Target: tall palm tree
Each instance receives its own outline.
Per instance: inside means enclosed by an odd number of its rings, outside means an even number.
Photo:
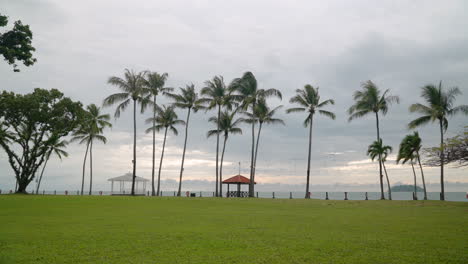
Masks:
[[[187,86],[184,88],[180,88],[180,94],[167,93],[167,95],[174,100],[173,106],[179,108],[183,109],[187,109],[187,116],[185,124],[185,135],[183,152],[180,172],[178,192],[177,191],[177,196],[181,196],[182,176],[183,176],[185,155],[188,135],[188,128],[189,124],[190,114],[192,110],[196,113],[199,110],[204,108],[202,104],[203,103],[199,98],[198,94],[195,90],[195,86],[192,84]]]
[[[178,125],[184,125],[185,122],[177,119],[178,117],[174,110],[174,107],[169,107],[163,106],[163,108],[156,107],[155,109],[157,113],[157,117],[147,119],[145,122],[155,124],[146,130],[146,133],[153,132],[158,132],[164,129],[164,138],[159,167],[157,183],[157,190],[156,195],[159,196],[160,194],[160,185],[161,171],[163,160],[164,154],[167,135],[168,130],[172,131],[173,135],[178,135],[178,130],[173,126]],[[153,190],[153,197],[154,195],[154,188]]]
[[[382,94],[380,90],[372,81],[368,80],[361,85],[363,89],[354,93],[353,98],[356,103],[348,109],[349,117],[348,121],[363,117],[369,114],[375,114],[376,120],[377,140],[378,142],[380,138],[379,119],[379,113],[383,113],[381,114],[385,116],[388,111],[390,104],[394,102],[399,103],[399,96],[394,96],[388,95],[389,89],[385,90]],[[383,182],[382,165],[381,158],[379,158],[379,176],[381,192],[381,200],[385,199],[384,194],[383,186]]]
[[[231,92],[227,87],[222,76],[216,76],[211,80],[205,81],[205,87],[201,91],[201,95],[206,97],[200,99],[202,103],[207,104],[206,109],[210,110],[217,107],[217,118],[216,120],[220,121],[221,109],[223,107],[227,107],[228,109],[232,109],[233,101],[233,97],[231,96]],[[219,180],[219,133],[216,133],[217,138],[216,141],[216,179],[215,196],[219,196],[218,189],[218,183],[221,190],[221,184]],[[220,130],[220,125],[221,124],[217,123],[217,130]]]
[[[415,128],[426,124],[430,122],[438,121],[440,130],[440,153],[441,168],[440,172],[441,182],[441,190],[440,199],[445,201],[444,178],[444,141],[443,137],[448,127],[448,122],[447,118],[455,115],[461,112],[468,116],[468,105],[464,105],[454,106],[456,96],[461,94],[461,91],[456,87],[451,88],[447,91],[443,91],[441,81],[438,86],[431,84],[422,87],[422,91],[421,95],[428,105],[424,105],[419,103],[413,104],[409,107],[410,112],[416,112],[422,114],[422,116],[414,120],[409,123],[409,128]]]
[[[152,123],[152,127],[155,127],[156,125],[157,104],[156,102],[158,94],[165,94],[172,91],[174,88],[164,87],[166,81],[168,77],[167,73],[160,74],[156,72],[147,72],[143,82],[144,82],[144,87],[148,88],[150,93],[147,97],[152,97],[153,113]],[[155,174],[155,134],[156,130],[152,129],[152,140],[153,140],[152,144],[153,149],[152,150],[152,196],[156,195],[155,194],[155,186],[154,182]]]
[[[113,76],[108,79],[108,83],[117,87],[122,91],[119,93],[113,94],[104,99],[103,106],[110,106],[119,103],[116,109],[114,116],[116,118],[120,117],[121,112],[125,110],[133,100],[133,158],[132,162],[133,166],[131,195],[135,195],[136,164],[136,114],[137,104],[140,104],[142,114],[145,109],[151,102],[146,96],[150,93],[149,89],[144,86],[144,79],[146,72],[135,73],[133,70],[126,69],[123,78]]]
[[[46,166],[52,154],[54,154],[61,160],[62,160],[62,156],[67,158],[69,154],[63,149],[68,145],[68,142],[64,140],[62,141],[57,137],[51,137],[51,143],[48,153],[47,151],[45,162],[42,168],[40,176],[37,182],[36,189],[36,194],[38,194],[40,186]]]
[[[101,114],[101,109],[94,104],[90,104],[92,105],[87,106],[87,117],[84,122],[79,129],[74,132],[74,136],[71,141],[79,141],[80,145],[86,143],[87,147],[85,158],[83,165],[83,172],[82,187],[81,194],[83,194],[84,182],[84,173],[86,158],[89,149],[90,161],[90,180],[89,195],[93,194],[92,193],[92,185],[93,173],[92,160],[93,162],[92,153],[93,145],[94,141],[99,141],[105,144],[107,143],[107,138],[102,135],[105,128],[108,127],[112,127],[112,124],[109,122],[110,118],[110,114]]]
[[[304,122],[305,127],[309,126],[309,138],[308,155],[308,159],[306,181],[306,189],[305,198],[310,198],[309,192],[310,178],[311,149],[312,139],[313,116],[317,112],[320,114],[330,118],[334,120],[336,117],[334,113],[321,109],[329,104],[333,104],[335,103],[333,99],[328,99],[320,102],[320,96],[318,91],[319,87],[315,88],[312,85],[306,84],[303,89],[296,89],[296,95],[291,98],[290,101],[291,104],[297,104],[301,107],[296,107],[287,109],[286,113],[301,112],[307,112],[307,116]]]
[[[280,91],[276,89],[272,88],[268,89],[259,89],[257,83],[256,79],[252,72],[245,72],[242,77],[234,79],[231,84],[229,88],[236,92],[235,99],[241,103],[240,107],[245,111],[250,108],[254,114],[256,114],[254,110],[258,101],[273,96],[282,99],[282,95]],[[254,190],[255,186],[254,179],[254,175],[255,167],[254,169],[255,136],[255,125],[256,121],[251,123],[252,132],[251,155],[250,181],[249,188],[249,196],[254,198]],[[252,118],[256,119],[255,116]]]
[[[217,117],[211,117],[208,121],[217,124],[217,129],[208,131],[207,136],[208,137],[215,135],[219,136],[220,132],[224,134],[224,139],[221,157],[220,163],[219,176],[219,196],[221,197],[223,196],[222,185],[222,179],[223,179],[222,175],[223,163],[226,145],[228,138],[229,134],[242,134],[242,129],[237,126],[244,121],[243,118],[239,118],[235,119],[236,111],[230,112],[225,110]]]
[[[259,145],[261,131],[264,124],[279,124],[286,125],[282,119],[274,118],[274,116],[278,110],[282,107],[282,105],[278,106],[273,109],[268,107],[265,99],[258,100],[252,112],[243,112],[248,117],[243,121],[250,124],[252,124],[258,121],[259,125],[255,149],[253,165],[253,170],[252,177],[251,181],[255,182],[256,164]]]
[[[397,165],[402,159],[402,164],[404,164],[409,161],[412,167],[413,174],[414,178],[414,189],[413,200],[417,200],[417,184],[416,173],[414,167],[414,161],[416,158],[416,156],[413,141],[412,135],[408,135],[407,134],[400,144],[399,150],[396,161]]]
[[[367,155],[371,157],[372,161],[378,156],[378,157],[381,161],[382,166],[383,166],[386,177],[388,188],[389,201],[390,200],[392,200],[391,191],[391,186],[389,180],[388,174],[385,166],[385,162],[388,155],[388,154],[392,152],[392,147],[387,145],[383,145],[382,140],[382,139],[377,140],[379,141],[374,141],[368,148]]]

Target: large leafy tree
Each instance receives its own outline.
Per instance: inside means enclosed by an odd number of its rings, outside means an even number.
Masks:
[[[252,175],[251,181],[255,182],[256,164],[259,145],[261,132],[262,130],[263,124],[280,124],[285,125],[284,120],[274,117],[277,112],[282,106],[278,106],[272,109],[267,105],[266,100],[263,99],[258,101],[257,102],[252,112],[243,112],[246,116],[244,122],[251,124],[258,122],[259,126],[257,134],[254,157],[253,166],[254,169]]]
[[[180,88],[180,94],[168,93],[167,95],[174,100],[173,106],[177,108],[183,109],[187,109],[187,115],[185,125],[185,135],[181,166],[179,180],[179,184],[178,189],[177,196],[181,196],[182,180],[183,175],[184,167],[185,156],[187,143],[189,122],[191,111],[195,112],[195,113],[199,110],[204,108],[202,99],[200,100],[199,96],[195,89],[195,87],[192,83],[191,85],[186,85],[186,88]]]
[[[147,106],[151,104],[151,100],[148,98],[149,90],[145,85],[145,76],[146,72],[137,73],[132,70],[125,69],[124,78],[113,76],[108,79],[108,83],[117,87],[121,92],[113,94],[104,99],[103,106],[110,106],[119,103],[114,114],[115,118],[120,117],[121,112],[125,110],[132,102],[133,106],[133,161],[132,159],[133,166],[131,195],[135,195],[136,163],[137,165],[136,154],[136,119],[137,105],[139,104],[141,108],[141,113],[143,113]]]
[[[234,79],[230,85],[230,89],[236,92],[234,97],[240,104],[241,109],[244,111],[250,110],[255,115],[255,111],[254,110],[259,101],[269,97],[276,97],[280,99],[282,98],[282,93],[278,90],[273,88],[267,89],[259,89],[256,78],[252,72],[245,72],[242,77]],[[255,184],[254,179],[255,175],[254,174],[255,170],[254,165],[255,151],[255,120],[253,120],[254,122],[251,122],[251,135],[252,139],[251,146],[251,164],[250,173],[249,196],[254,198],[254,192]],[[257,119],[257,116],[252,116],[253,119]]]
[[[230,134],[242,134],[242,129],[238,127],[245,120],[242,118],[235,118],[237,111],[228,112],[228,110],[224,110],[218,117],[211,117],[208,121],[216,124],[217,128],[216,130],[209,130],[206,137],[210,137],[215,135],[219,136],[219,134],[223,134],[224,138],[221,157],[220,163],[219,174],[219,194],[222,198],[223,194],[222,186],[223,176],[222,178],[223,172],[223,163],[226,146],[227,141]]]
[[[93,167],[93,158],[92,154],[93,144],[96,141],[101,142],[105,144],[107,143],[107,138],[103,134],[105,127],[112,127],[112,124],[109,122],[110,118],[110,114],[102,114],[100,108],[94,104],[90,104],[92,105],[87,106],[87,113],[86,118],[84,121],[76,131],[74,131],[74,135],[71,141],[79,141],[80,144],[86,144],[87,147],[83,164],[83,173],[81,191],[81,195],[83,195],[84,183],[85,167],[87,154],[89,149],[90,173],[89,195],[93,194],[92,193]]]
[[[158,111],[157,108],[157,104],[156,100],[158,95],[164,95],[169,92],[173,91],[173,88],[165,87],[165,83],[168,77],[167,73],[160,74],[156,72],[147,72],[146,76],[144,79],[144,86],[150,91],[148,96],[151,101],[152,99],[152,105],[153,117],[151,118],[152,122],[152,127],[156,127],[156,116]],[[156,195],[155,194],[155,185],[154,181],[155,175],[155,136],[156,130],[152,129],[152,196]]]
[[[446,91],[442,88],[442,82],[440,82],[438,86],[431,84],[422,87],[421,97],[424,99],[427,105],[419,103],[413,104],[409,107],[410,112],[415,112],[423,115],[409,123],[409,128],[414,128],[433,122],[438,122],[440,131],[440,162],[440,168],[441,190],[440,199],[445,201],[444,178],[444,134],[447,130],[448,126],[448,118],[460,113],[468,115],[468,105],[464,105],[454,106],[456,98],[462,92],[456,87],[451,88]]]
[[[160,182],[162,165],[163,161],[166,142],[167,133],[169,129],[174,135],[178,135],[178,130],[174,127],[177,125],[183,125],[186,123],[182,120],[179,120],[177,115],[174,110],[174,107],[169,107],[163,106],[163,108],[157,107],[155,109],[157,114],[156,117],[147,119],[146,123],[152,123],[152,126],[146,130],[147,133],[154,132],[159,132],[164,129],[164,137],[159,167],[157,183],[157,188],[156,195],[159,196],[160,194]],[[154,196],[154,189],[153,194]]]
[[[375,141],[368,147],[367,154],[372,160],[373,162],[376,157],[381,160],[380,161],[384,169],[384,170],[386,177],[388,189],[389,200],[392,200],[391,189],[391,187],[387,171],[385,165],[386,159],[388,155],[392,152],[392,147],[387,145],[383,145],[382,140],[382,139],[377,140],[379,141]]]
[[[15,174],[18,186],[17,192],[22,193],[26,193],[26,189],[29,184],[35,177],[37,170],[45,161],[52,145],[59,140],[66,136],[78,126],[82,121],[84,111],[80,102],[75,102],[68,98],[63,96],[61,92],[55,89],[48,90],[36,88],[34,92],[24,95],[3,91],[0,95],[0,120],[2,124],[2,128],[0,134],[0,146],[4,149],[7,154],[9,163]]]
[[[398,164],[401,160],[403,165],[404,164],[409,161],[412,167],[413,174],[414,178],[414,188],[413,199],[417,201],[417,182],[416,173],[414,167],[414,162],[417,158],[417,156],[414,147],[414,139],[411,135],[407,135],[402,141],[400,144],[396,162]]]
[[[359,90],[354,93],[353,98],[356,103],[348,109],[349,117],[348,121],[352,121],[352,120],[366,116],[370,114],[374,114],[376,118],[377,141],[381,140],[380,139],[379,114],[386,115],[389,109],[389,106],[394,102],[399,103],[399,97],[395,96],[389,95],[389,89],[385,90],[382,94],[381,90],[371,81],[369,80],[361,84],[363,90]],[[385,199],[384,195],[383,182],[382,165],[381,158],[379,158],[379,176],[381,192],[381,199]]]
[[[69,143],[65,140],[61,140],[57,138],[55,138],[51,143],[49,152],[46,154],[46,158],[43,166],[41,172],[39,179],[36,178],[37,182],[36,189],[36,194],[40,193],[39,192],[39,189],[41,184],[44,172],[48,162],[52,154],[55,154],[61,161],[62,157],[68,157],[69,154],[65,151],[65,149],[68,144]]]
[[[216,120],[218,121],[217,126],[217,130],[220,130],[220,126],[222,106],[228,109],[232,109],[233,101],[233,97],[231,94],[231,90],[227,88],[227,87],[222,76],[216,76],[211,80],[205,81],[205,87],[201,91],[201,95],[204,96],[201,100],[202,103],[206,104],[206,109],[209,110],[216,108],[217,112],[217,116]],[[222,186],[219,177],[220,172],[219,169],[219,139],[220,133],[216,133],[216,165],[215,196],[219,196],[218,189],[218,185],[221,191]]]
[[[326,106],[335,103],[333,99],[329,99],[321,101],[318,89],[309,84],[306,84],[303,89],[296,89],[296,95],[290,99],[290,103],[299,105],[299,107],[295,107],[287,109],[286,113],[303,112],[307,112],[307,116],[304,122],[304,126],[309,128],[308,160],[307,166],[306,181],[306,189],[305,198],[310,198],[309,192],[310,178],[311,149],[312,143],[312,136],[313,118],[316,113],[323,115],[334,120],[336,117],[334,113],[321,109]]]

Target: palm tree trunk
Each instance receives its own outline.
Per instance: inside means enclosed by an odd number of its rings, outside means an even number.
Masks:
[[[310,199],[310,194],[309,196],[310,188],[309,190],[310,182],[310,172],[311,154],[312,135],[313,119],[313,115],[311,115],[310,125],[309,132],[309,137],[308,156],[308,163],[307,167],[306,186],[306,190],[305,197],[306,199]]]
[[[259,130],[258,130],[256,146],[255,151],[253,171],[253,182],[255,182],[256,165],[258,151],[260,135],[262,127],[262,122],[260,122],[259,125]]]
[[[50,157],[51,153],[49,152],[48,156],[47,154],[47,159],[46,159],[42,169],[38,183],[36,187],[36,194],[38,194],[41,182],[45,168]]]
[[[92,153],[93,141],[91,138],[89,153],[90,151],[90,180],[89,195],[92,195],[92,176],[93,178],[92,169],[93,171],[92,164]]]
[[[187,141],[188,133],[189,120],[191,109],[189,108],[188,110],[186,122],[185,135],[184,145],[183,152],[182,160],[181,165],[179,181],[179,185],[177,195],[178,196],[180,197],[181,195],[182,177],[184,169],[184,164]]]
[[[131,188],[131,195],[135,195],[135,189],[136,171],[136,100],[134,100],[133,115],[134,134],[133,151],[133,162],[132,160],[133,166],[132,187]]]
[[[254,182],[253,177],[254,177],[253,173],[254,169],[254,160],[255,142],[255,100],[252,106],[252,111],[254,119],[252,123],[252,138],[251,157],[251,163],[250,174],[249,193],[249,197],[254,197]]]
[[[422,177],[423,186],[424,192],[424,200],[427,200],[427,192],[425,183],[425,179],[422,166],[421,163],[419,153],[419,151],[417,151],[418,161]]]
[[[439,119],[440,127],[440,136],[441,134],[440,141],[440,150],[441,168],[441,189],[440,200],[445,200],[444,183],[444,145],[443,134],[444,136],[443,128],[442,119]]]
[[[163,145],[162,150],[160,162],[159,167],[158,175],[157,190],[157,196],[161,195],[160,194],[160,181],[162,165],[164,154],[166,139],[168,127],[165,128],[165,129]],[[153,191],[153,196],[154,194],[154,189]]]
[[[84,186],[85,170],[85,166],[88,152],[90,143],[90,141],[88,141],[86,150],[84,159],[83,163],[82,176],[82,181],[81,190],[80,194],[83,195],[84,190]]]
[[[383,167],[385,174],[387,182],[388,188],[389,201],[390,200],[392,200],[391,189],[391,188],[390,184],[389,179],[385,165],[385,162],[382,162]]]
[[[155,175],[155,128],[154,130],[156,119],[156,95],[154,95],[153,102],[153,124],[152,143],[153,143],[152,150],[153,151],[152,154],[152,196],[155,196],[155,185],[154,181]],[[158,195],[159,193],[159,182],[158,184]]]
[[[217,134],[216,153],[216,179],[215,196],[217,197],[219,196],[218,192],[219,176],[218,157],[219,159],[219,127],[221,107],[222,106],[218,105],[218,109],[217,126]]]
[[[222,172],[224,156],[226,144],[228,137],[228,136],[226,133],[225,136],[223,146],[221,158],[220,163],[219,179],[219,183],[220,197],[223,197],[222,184]]]
[[[414,176],[414,200],[417,200],[417,189],[416,174],[415,172],[413,160],[411,160],[411,163]]]
[[[382,164],[381,159],[381,154],[379,154],[379,176],[381,192],[381,200],[385,200],[383,184]],[[379,122],[378,112],[375,112],[376,116],[377,137],[377,141],[380,141]]]

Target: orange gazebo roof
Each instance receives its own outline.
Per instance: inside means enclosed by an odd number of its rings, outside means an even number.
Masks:
[[[239,174],[229,178],[221,182],[224,184],[224,183],[229,184],[250,184],[250,179],[249,179],[246,177]]]

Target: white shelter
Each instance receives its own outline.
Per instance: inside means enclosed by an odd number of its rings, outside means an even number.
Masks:
[[[120,176],[108,179],[111,183],[111,195],[115,195],[130,194],[131,192],[131,187],[133,179],[133,177],[132,173],[127,173],[127,174]],[[143,194],[143,196],[146,192],[146,183],[150,181],[148,179],[137,176],[136,175],[135,182],[135,194]],[[115,181],[119,185],[119,189],[115,191],[114,190],[114,183]],[[127,183],[127,185],[124,184]]]

